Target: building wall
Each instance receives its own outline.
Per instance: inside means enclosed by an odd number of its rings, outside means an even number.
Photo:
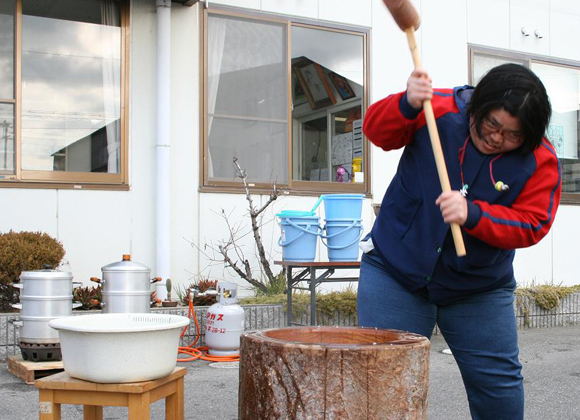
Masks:
[[[65,258],[76,279],[87,284],[90,276],[99,276],[101,266],[121,259],[122,253],[132,253],[133,259],[151,267],[155,276],[155,173],[156,99],[156,10],[154,0],[131,0],[131,10],[129,160],[130,191],[121,192],[66,190],[0,189],[0,230],[42,230],[61,240],[67,252]],[[228,228],[221,213],[222,208],[231,223],[239,223],[243,233],[249,233],[246,197],[242,194],[199,193],[200,137],[199,132],[200,38],[199,23],[203,4],[190,7],[172,5],[171,52],[171,162],[172,166],[171,215],[171,274],[175,284],[187,284],[199,275],[216,279],[232,277],[210,248],[228,237]],[[361,0],[355,3],[345,0],[222,0],[209,3],[242,7],[255,11],[293,15],[311,19],[371,27],[371,103],[393,92],[404,90],[412,64],[405,37],[392,19],[381,0]],[[468,83],[468,39],[491,44],[505,42],[505,38],[486,40],[481,31],[492,31],[491,27],[478,24],[469,8],[479,3],[469,0],[415,0],[414,4],[421,15],[422,25],[417,35],[424,65],[429,71],[436,87],[449,87]],[[538,245],[518,252],[516,258],[516,277],[521,284],[542,283],[580,284],[576,274],[577,240],[580,235],[580,207],[563,205],[560,210],[551,233]],[[363,214],[365,231],[369,230],[374,220],[371,204],[379,203],[396,169],[400,151],[386,153],[372,146],[372,198],[365,199]],[[310,209],[317,197],[301,197],[282,195],[264,215],[264,243],[273,260],[282,259],[278,243],[279,231],[274,215],[281,209]],[[239,242],[247,258],[254,262],[255,252],[251,235],[245,235]],[[269,197],[255,196],[256,205],[261,206]],[[497,0],[496,10],[501,10],[507,0]],[[326,259],[325,250],[322,246],[318,257]]]

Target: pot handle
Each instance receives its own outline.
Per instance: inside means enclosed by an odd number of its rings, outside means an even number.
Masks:
[[[160,277],[156,277],[152,279],[151,280],[151,284],[162,281],[162,278]]]
[[[75,309],[82,306],[84,305],[80,302],[73,302],[72,304],[72,308]]]
[[[18,304],[12,304],[11,306],[16,309],[22,309],[22,304],[20,303],[16,303]]]
[[[78,288],[82,286],[84,284],[81,282],[74,282],[72,283],[73,289],[75,288]]]
[[[14,321],[13,324],[15,327],[23,327],[23,321],[17,320],[19,321]]]
[[[100,279],[96,277],[91,277],[90,280],[91,281],[98,283],[101,283],[101,279]]]
[[[23,284],[21,283],[12,283],[9,285],[15,288],[21,289],[23,288]]]
[[[100,304],[101,308],[105,308],[106,304],[105,302],[101,302]]]

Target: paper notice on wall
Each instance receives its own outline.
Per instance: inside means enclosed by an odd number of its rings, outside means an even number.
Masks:
[[[329,169],[327,168],[321,168],[320,171],[320,181],[329,181]]]
[[[320,169],[312,169],[310,173],[310,181],[319,181],[320,179]]]
[[[352,163],[353,145],[353,136],[352,131],[348,133],[340,134],[333,136],[332,147],[332,156],[331,154],[332,165],[339,165],[343,164]]]

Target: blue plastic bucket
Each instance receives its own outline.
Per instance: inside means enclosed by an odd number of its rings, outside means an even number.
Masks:
[[[323,243],[325,238],[328,251],[328,255],[329,261],[357,261],[359,253],[359,244],[363,231],[361,219],[336,219],[334,220],[327,220],[324,229],[327,235],[322,235]]]
[[[362,214],[363,194],[329,194],[324,196],[325,220],[341,220],[339,219],[361,220]]]
[[[284,211],[276,215],[280,218],[279,224],[281,229],[281,235],[278,241],[278,245],[282,247],[283,260],[290,261],[313,261],[316,256],[316,250],[318,237],[321,233],[321,229],[318,216],[306,215],[300,215],[302,212],[294,211]]]

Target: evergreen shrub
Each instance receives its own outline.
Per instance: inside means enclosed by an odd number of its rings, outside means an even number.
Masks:
[[[47,266],[53,269],[57,268],[65,255],[65,251],[61,243],[46,233],[25,231],[21,232],[11,231],[7,233],[0,234],[0,311],[5,312],[13,311],[11,304],[19,302],[19,295],[18,290],[12,287],[10,284],[18,282],[22,271],[28,271],[42,269]]]

